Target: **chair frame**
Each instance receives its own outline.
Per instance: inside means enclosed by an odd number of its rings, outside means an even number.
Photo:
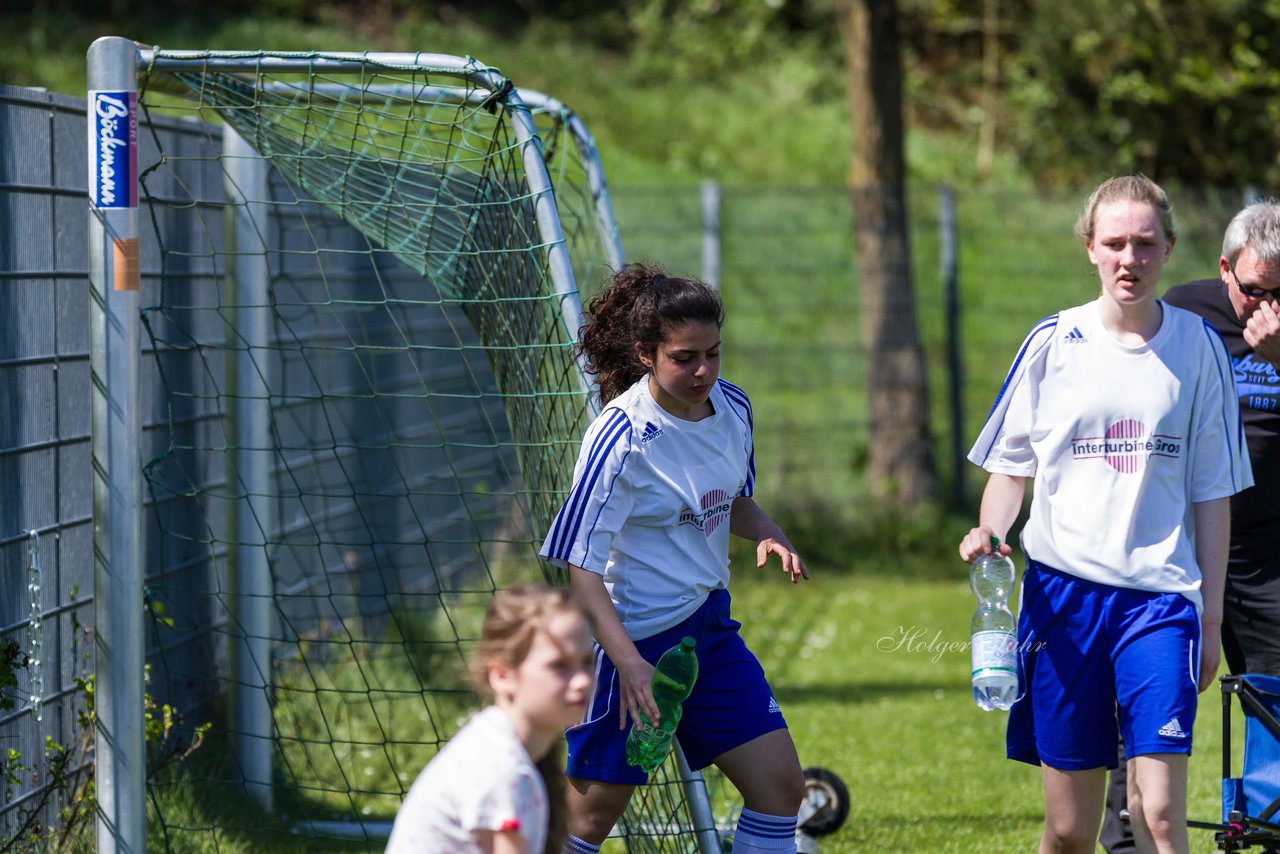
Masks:
[[[1276,797],[1256,816],[1250,816],[1239,810],[1229,810],[1221,823],[1187,821],[1189,827],[1216,831],[1214,837],[1220,851],[1236,852],[1260,845],[1265,852],[1280,852],[1280,824],[1273,820],[1280,811],[1280,797]],[[1227,675],[1220,678],[1222,699],[1222,777],[1224,781],[1232,779],[1231,742],[1231,697],[1237,697],[1243,710],[1252,716],[1280,743],[1280,720],[1261,698],[1259,689],[1249,683],[1247,675]]]

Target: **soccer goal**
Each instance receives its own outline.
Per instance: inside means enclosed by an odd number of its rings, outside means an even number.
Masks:
[[[99,849],[143,850],[149,808],[171,850],[212,831],[378,839],[418,770],[456,730],[474,704],[464,667],[493,591],[546,570],[535,550],[562,498],[589,412],[587,378],[570,350],[582,317],[576,282],[622,262],[620,243],[589,135],[570,111],[548,97],[529,105],[500,73],[471,60],[439,55],[164,51],[113,38],[96,41],[89,54],[90,254]],[[225,708],[206,747],[177,774],[147,776],[141,664],[149,647],[156,691],[187,699],[190,709]],[[698,850],[688,782],[671,764],[632,824],[660,828],[658,850]],[[173,803],[206,800],[185,812]]]

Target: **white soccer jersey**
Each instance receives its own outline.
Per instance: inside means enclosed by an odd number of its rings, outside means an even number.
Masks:
[[[1033,500],[1021,541],[1026,556],[1062,571],[1112,586],[1184,594],[1201,608],[1200,571],[1194,554],[1192,504],[1229,496],[1253,484],[1232,382],[1231,362],[1217,333],[1197,315],[1162,303],[1162,325],[1154,337],[1142,346],[1128,347],[1115,340],[1101,323],[1096,300],[1042,320],[1024,342],[968,459],[990,472],[1035,478]]]
[[[734,385],[718,379],[709,398],[715,413],[697,422],[679,419],[666,412],[651,396],[646,376],[609,404],[586,432],[575,469],[572,489],[540,551],[556,566],[575,565],[601,575],[623,625],[632,639],[643,639],[680,623],[702,604],[711,590],[728,586],[728,559],[729,513],[736,497],[753,494],[754,468],[751,407],[745,394]]]
[[[526,840],[530,854],[541,854],[545,849],[549,807],[545,784],[505,713],[492,705],[475,715],[437,754],[415,780],[398,811],[386,850],[387,854],[467,854],[482,851],[475,831],[516,832]]]

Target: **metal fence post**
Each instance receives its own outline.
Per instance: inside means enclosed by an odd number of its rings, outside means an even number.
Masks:
[[[714,180],[704,180],[701,186],[701,201],[703,225],[702,256],[702,281],[719,292],[721,285],[721,191],[719,186]]]
[[[142,490],[140,449],[141,409],[139,389],[140,269],[137,217],[138,197],[137,48],[127,38],[109,37],[96,40],[88,50],[88,131],[91,448],[94,582],[96,839],[98,852],[140,854],[146,851],[143,592],[141,537]]]
[[[961,302],[958,290],[958,241],[953,188],[944,184],[939,195],[940,262],[945,304],[948,393],[950,425],[952,479],[952,506],[958,509],[962,507],[965,499],[964,479],[967,470],[963,431],[963,375],[961,329]]]
[[[231,624],[237,628],[229,649],[230,684],[229,725],[232,752],[243,774],[246,789],[269,811],[272,804],[273,723],[270,696],[272,681],[272,578],[267,546],[274,531],[271,495],[273,458],[271,432],[270,365],[271,317],[267,255],[268,164],[229,124],[223,128],[223,156],[228,252],[233,259],[227,274],[226,299],[231,322],[226,331],[228,352],[228,432],[232,443],[228,480],[233,490],[238,486],[244,500],[234,502],[229,518],[228,601]]]

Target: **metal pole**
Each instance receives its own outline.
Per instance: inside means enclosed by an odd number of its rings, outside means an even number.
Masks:
[[[961,335],[961,305],[958,290],[958,243],[953,190],[950,186],[942,186],[939,199],[940,260],[944,291],[950,420],[952,476],[952,505],[957,509],[962,507],[965,497],[964,479],[967,469],[964,448],[963,414],[963,373]]]
[[[701,186],[701,195],[703,222],[702,261],[702,280],[715,290],[720,291],[721,265],[721,227],[720,223],[721,207],[721,190],[714,180],[705,180]]]
[[[673,746],[685,796],[688,802],[694,830],[701,854],[718,854],[723,850],[715,824],[704,779],[701,773],[691,769],[677,740]]]
[[[1222,705],[1222,779],[1227,780],[1231,778],[1231,695],[1238,690],[1238,677],[1223,677],[1220,686]],[[1227,815],[1223,815],[1224,821]]]
[[[273,530],[271,491],[273,465],[269,363],[271,325],[267,239],[268,165],[229,124],[223,129],[223,155],[228,251],[232,259],[226,282],[227,302],[231,323],[227,329],[228,365],[228,430],[231,440],[229,483],[241,490],[242,500],[235,502],[229,518],[228,593],[231,626],[238,631],[229,645],[229,664],[231,672],[229,723],[232,751],[242,773],[246,789],[269,811],[272,805],[273,720],[270,699],[272,680],[272,578],[267,545]]]
[[[540,237],[546,247],[549,273],[558,298],[564,328],[570,340],[576,340],[584,321],[582,305],[558,212],[552,184],[542,153],[541,143],[528,108],[515,89],[507,95],[507,113],[521,147],[522,159]],[[598,409],[590,375],[585,366],[585,355],[578,358],[578,380],[588,411],[594,415]]]
[[[567,111],[569,118],[567,123],[577,145],[595,205],[605,253],[610,267],[616,270],[625,265],[625,256],[621,246],[620,232],[594,139],[583,122],[572,111]]]
[[[96,40],[87,51],[88,118],[90,337],[90,368],[94,586],[96,839],[98,852],[141,854],[146,851],[145,792],[143,584],[141,541],[141,488],[139,365],[140,360],[138,202],[137,50],[129,39],[109,37]]]

